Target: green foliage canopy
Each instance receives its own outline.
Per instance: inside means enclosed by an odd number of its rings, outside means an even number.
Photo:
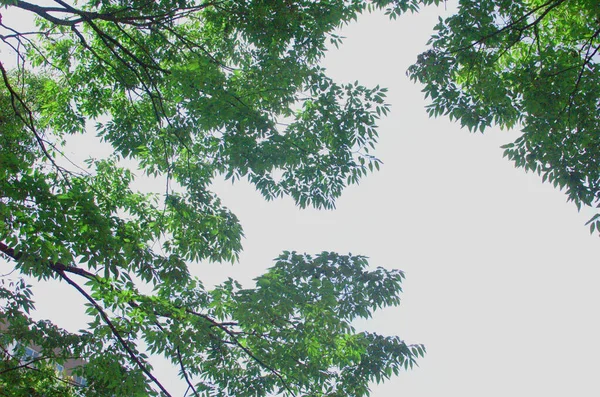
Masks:
[[[324,253],[314,256],[285,252],[253,288],[244,288],[232,279],[210,290],[188,272],[193,261],[235,261],[241,249],[242,229],[237,219],[209,188],[214,177],[222,175],[231,180],[248,179],[267,200],[288,195],[301,207],[331,208],[344,187],[380,165],[370,153],[377,139],[376,120],[387,112],[384,89],[333,82],[319,65],[328,42],[340,44],[334,30],[368,8],[384,8],[392,16],[418,7],[418,1],[290,1],[90,0],[70,3],[58,0],[42,5],[20,0],[1,0],[9,12],[18,9],[36,16],[36,28],[27,32],[6,17],[1,22],[3,48],[11,48],[17,59],[13,69],[0,62],[0,249],[19,273],[41,281],[52,279],[79,292],[88,303],[89,327],[78,334],[65,333],[48,322],[34,322],[29,315],[33,307],[31,288],[21,282],[3,280],[0,291],[2,317],[9,329],[2,334],[1,347],[17,342],[41,345],[44,359],[84,358],[88,363],[75,372],[87,379],[87,387],[71,388],[70,394],[90,396],[125,395],[130,396],[171,395],[153,374],[146,354],[160,354],[177,366],[192,395],[285,396],[368,395],[368,381],[378,381],[411,366],[424,351],[421,345],[409,346],[398,338],[353,331],[352,320],[369,317],[374,309],[399,303],[401,271],[368,270],[365,257]],[[0,388],[12,395],[65,395],[64,384],[32,365],[17,365],[18,357],[5,357],[0,379]],[[72,137],[92,131],[114,151],[107,158],[91,158],[84,164],[72,164],[64,154]],[[136,176],[126,163],[139,165],[139,172],[162,181],[163,191],[143,193],[132,188]]]
[[[596,206],[600,205],[600,40],[600,2],[593,0],[486,0],[481,1],[461,0],[455,13],[448,18],[440,20],[429,43],[430,48],[419,56],[416,64],[408,70],[411,78],[424,84],[424,94],[432,100],[427,110],[431,116],[446,115],[472,130],[483,130],[495,124],[505,128],[520,127],[523,134],[514,142],[504,146],[504,154],[518,166],[539,173],[543,178],[564,189],[569,199],[578,205]],[[600,227],[599,214],[590,221],[591,231]]]

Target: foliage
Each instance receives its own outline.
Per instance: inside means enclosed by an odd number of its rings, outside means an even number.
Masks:
[[[461,0],[454,15],[439,22],[429,43],[430,48],[419,56],[416,64],[408,70],[411,78],[424,84],[424,94],[432,100],[427,110],[431,116],[446,115],[475,132],[496,124],[504,128],[520,127],[523,133],[516,141],[504,146],[504,154],[518,166],[535,172],[565,191],[569,199],[577,205],[598,206],[600,202],[600,121],[598,117],[600,98],[599,50],[600,46],[600,4],[593,0],[489,0],[481,1]],[[600,226],[596,216],[591,221],[591,231]]]
[[[6,303],[3,308],[4,317],[0,324],[0,358],[0,396],[45,396],[68,397],[73,396],[77,385],[68,379],[63,379],[56,371],[53,363],[63,363],[65,359],[74,356],[70,346],[77,345],[77,339],[47,322],[41,321],[35,324],[28,320],[24,314],[29,312],[33,307],[30,288],[22,279],[17,282],[8,282],[2,278],[0,282],[0,299]],[[39,350],[40,355],[36,357],[25,355],[25,346],[36,346]]]
[[[353,331],[352,320],[370,316],[374,309],[399,303],[401,272],[381,270],[368,271],[364,256],[282,254],[272,269],[256,280],[256,288],[245,289],[232,280],[209,290],[187,268],[197,261],[235,261],[241,249],[242,227],[209,187],[218,174],[234,181],[246,177],[267,200],[289,195],[301,207],[331,208],[343,189],[380,165],[370,153],[377,139],[376,120],[388,112],[384,89],[334,83],[318,65],[328,43],[340,44],[334,30],[367,9],[382,8],[393,17],[420,4],[417,0],[373,1],[201,1],[179,0],[145,1],[87,0],[72,4],[57,0],[48,5],[2,0],[3,14],[19,9],[37,16],[35,29],[27,32],[8,18],[1,19],[2,43],[16,54],[16,68],[0,63],[3,84],[0,93],[0,249],[19,273],[41,281],[52,279],[78,291],[88,303],[87,312],[93,322],[80,334],[70,334],[31,320],[28,313],[33,309],[30,286],[2,286],[2,317],[10,326],[2,344],[35,342],[45,348],[46,358],[83,357],[88,363],[78,372],[88,380],[88,387],[72,391],[87,396],[124,395],[171,395],[152,373],[146,354],[159,354],[174,362],[194,395],[264,396],[269,395],[367,395],[369,381],[378,381],[411,366],[423,352],[422,346],[408,346],[398,338]],[[75,165],[65,155],[74,136],[93,133],[112,148],[114,154]],[[145,193],[134,190],[136,175],[125,164],[136,164],[142,174],[156,178],[165,190]],[[41,385],[39,367],[28,365],[2,373],[27,377],[29,386]],[[3,375],[0,388],[18,385]]]

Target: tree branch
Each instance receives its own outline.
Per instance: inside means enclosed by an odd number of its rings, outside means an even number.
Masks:
[[[8,368],[0,371],[0,375],[16,370],[22,369],[23,368],[28,370],[37,371],[41,371],[38,369],[29,365],[39,362],[51,359],[48,357],[39,356],[41,357],[36,357],[31,360],[27,362],[14,367]],[[56,376],[50,375],[53,379],[75,387],[83,388],[84,386],[72,381]],[[10,357],[16,359],[20,359],[13,354],[10,354],[6,348],[2,346],[2,349],[6,355]]]
[[[198,397],[199,395],[197,391],[188,376],[187,371],[184,366],[179,346],[176,346],[176,351],[181,370],[186,382],[187,383],[189,388],[193,391],[194,395]]]
[[[131,358],[153,382],[163,390],[163,388],[159,381],[149,372],[129,347],[107,315],[103,308],[84,290],[76,283],[69,278],[66,273],[76,274],[85,278],[96,281],[100,281],[99,277],[83,269],[73,266],[67,266],[61,263],[48,261],[45,263],[58,274],[64,280],[75,288],[94,307]],[[238,323],[231,322],[221,323],[208,316],[188,308],[179,308],[185,310],[186,313],[203,319],[212,325],[220,329],[228,335],[232,343],[239,348],[251,359],[278,378],[286,390],[294,397],[295,394],[281,373],[258,357],[249,349],[241,344],[237,338],[236,333],[227,327]],[[2,242],[0,242],[0,251],[4,253],[15,260],[19,260],[24,257],[25,253],[17,253],[11,248]],[[170,317],[168,314],[156,312],[156,314],[162,317]],[[137,303],[130,301],[129,304],[134,307],[139,307]],[[165,393],[170,396],[165,389]],[[184,377],[187,377],[184,371]]]
[[[553,9],[559,6],[567,0],[548,0],[547,2],[540,5],[531,10],[516,20],[504,26],[498,30],[475,41],[470,44],[452,51],[451,53],[457,53],[473,47],[479,44],[483,44],[487,40],[513,28],[517,29],[521,33],[530,28],[535,26]],[[535,20],[523,27],[517,28],[516,25],[524,21],[536,12],[545,7],[547,7]]]
[[[38,133],[36,129],[33,114],[25,102],[12,86],[9,80],[8,73],[0,61],[0,71],[5,86],[10,93],[11,101],[11,105],[16,115],[28,128],[32,132],[37,143],[44,155],[56,169],[66,182],[66,183],[70,185],[69,180],[63,168],[59,166],[48,151],[45,145],[45,141]],[[27,116],[24,116],[19,109],[17,102],[22,106],[27,113]]]
[[[83,269],[75,266],[68,266],[58,262],[46,261],[46,263],[49,267],[55,271],[60,272],[66,272],[78,275],[90,280],[94,280],[98,281],[98,277],[94,274]],[[29,254],[22,252],[17,252],[12,248],[8,246],[3,242],[0,241],[0,251],[16,261],[26,258]]]
[[[55,24],[63,26],[74,26],[82,21],[82,19],[68,20],[57,18],[50,14],[50,12],[67,12],[69,11],[63,8],[51,7],[43,7],[20,0],[17,0],[14,5],[19,8],[32,12],[46,20]]]
[[[168,397],[172,397],[168,391],[148,369],[141,361],[135,352],[131,348],[123,338],[102,307],[84,290],[76,283],[69,278],[65,273],[65,271],[57,270],[57,272],[65,281],[76,289],[96,310],[111,330],[113,334],[117,339],[119,343],[129,356],[130,358],[154,384],[158,386],[161,391]]]
[[[283,377],[280,372],[266,364],[266,363],[259,358],[251,351],[246,347],[241,344],[238,340],[234,332],[222,324],[217,322],[213,319],[207,316],[189,309],[186,309],[186,312],[202,318],[208,321],[222,330],[231,338],[232,342],[248,355],[248,356],[262,367],[270,372],[276,376],[281,382],[283,386],[291,395],[295,397],[296,395]]]

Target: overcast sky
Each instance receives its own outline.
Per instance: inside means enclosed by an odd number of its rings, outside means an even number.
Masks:
[[[402,306],[384,311],[360,326],[386,334],[397,334],[409,342],[424,343],[429,351],[419,367],[374,389],[373,397],[409,396],[428,397],[445,395],[467,397],[496,396],[600,396],[600,323],[598,319],[600,265],[596,259],[600,242],[584,225],[592,212],[579,213],[561,192],[502,158],[501,145],[516,139],[516,132],[497,131],[474,135],[445,119],[428,119],[424,107],[426,103],[418,86],[409,81],[404,72],[424,48],[441,8],[391,21],[382,15],[368,15],[343,30],[346,40],[340,50],[331,50],[325,63],[332,77],[339,81],[359,81],[367,85],[388,86],[392,114],[380,123],[380,142],[376,154],[385,162],[380,172],[369,176],[358,186],[347,189],[334,212],[296,210],[289,199],[266,204],[250,187],[219,185],[224,200],[240,218],[246,232],[245,253],[232,273],[257,275],[282,248],[316,253],[322,250],[358,253],[370,256],[372,265],[399,268],[406,272]]]
[[[298,210],[289,199],[266,202],[250,187],[243,184],[215,183],[215,188],[229,207],[238,215],[246,233],[245,250],[238,265],[196,265],[193,272],[211,284],[231,275],[250,287],[251,279],[262,273],[283,249],[316,253],[324,250],[368,255],[372,265],[403,269],[406,273],[402,306],[379,312],[372,320],[359,323],[359,327],[382,333],[399,335],[409,343],[425,343],[428,353],[417,368],[373,389],[373,397],[496,396],[600,396],[600,323],[598,317],[600,267],[596,259],[599,246],[599,237],[591,236],[584,224],[593,212],[578,212],[564,194],[502,158],[501,145],[515,139],[515,132],[489,131],[485,135],[472,134],[446,119],[428,119],[424,109],[426,103],[419,87],[410,82],[404,73],[424,46],[443,7],[389,21],[382,15],[365,15],[341,32],[347,38],[342,48],[330,52],[325,63],[332,77],[340,83],[357,80],[366,85],[388,86],[391,115],[380,122],[380,143],[375,154],[384,161],[381,171],[364,178],[360,185],[348,188],[333,211]],[[58,295],[56,288],[38,293],[39,316],[59,319],[57,324],[71,328],[82,320],[75,317],[74,295]],[[159,378],[169,385],[174,377],[159,365]]]

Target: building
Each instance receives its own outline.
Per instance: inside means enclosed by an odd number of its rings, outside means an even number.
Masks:
[[[35,366],[37,361],[49,361],[46,359],[40,359],[42,348],[33,344],[24,345],[24,350],[18,342],[6,346],[2,345],[2,341],[0,339],[1,359],[3,360],[7,360],[14,357],[17,351],[22,350],[23,352],[19,358],[20,363],[26,367],[30,365]],[[54,362],[52,363],[57,373],[57,375],[74,383],[74,385],[81,386],[86,386],[87,382],[83,377],[77,375],[73,375],[73,370],[84,365],[85,361],[79,358],[74,358],[72,359],[68,359],[62,364]],[[7,330],[8,326],[5,321],[0,320],[0,333]]]

